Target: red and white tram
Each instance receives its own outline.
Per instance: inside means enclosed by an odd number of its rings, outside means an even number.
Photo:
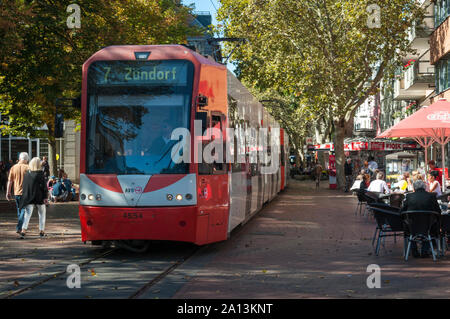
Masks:
[[[80,203],[79,212],[83,241],[91,241],[96,244],[111,241],[130,243],[153,240],[185,241],[199,245],[226,240],[233,229],[246,221],[262,208],[263,204],[274,198],[287,184],[288,137],[282,128],[276,142],[280,150],[278,170],[270,174],[261,174],[262,159],[253,152],[260,147],[257,136],[263,128],[271,132],[280,126],[227,68],[181,45],[161,45],[139,46],[128,45],[106,47],[93,55],[83,64],[81,153],[80,160]],[[211,134],[197,137],[194,133],[195,119],[202,120],[202,134],[205,128],[220,128],[223,132],[226,128],[247,129],[241,139],[231,138],[233,143],[227,143],[227,133],[222,136],[226,151],[235,159],[240,149],[245,153],[244,162],[222,163],[200,163],[194,160],[197,144],[203,148],[214,139]],[[183,128],[190,133],[191,163],[177,163],[170,159],[172,151],[167,146],[174,128]]]

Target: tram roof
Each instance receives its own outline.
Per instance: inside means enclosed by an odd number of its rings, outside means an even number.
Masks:
[[[184,59],[195,61],[201,64],[211,65],[217,67],[225,68],[227,67],[207,58],[196,52],[182,45],[112,45],[114,46],[109,46],[102,49],[93,54],[83,65],[88,65],[94,61],[109,60],[136,60],[134,52],[151,52],[150,55],[151,60]]]

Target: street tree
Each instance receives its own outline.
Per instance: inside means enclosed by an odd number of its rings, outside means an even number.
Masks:
[[[222,5],[219,11],[219,17],[224,27],[223,33],[229,37],[244,37],[248,39],[248,43],[235,49],[232,56],[239,69],[241,78],[258,90],[262,92],[270,88],[281,90],[300,96],[304,102],[299,107],[305,107],[332,125],[336,157],[338,186],[343,186],[345,182],[343,165],[345,161],[344,148],[344,138],[353,134],[352,120],[357,109],[370,96],[376,93],[381,79],[399,65],[401,58],[399,52],[411,52],[407,31],[414,21],[422,19],[423,11],[416,0],[231,0],[221,0]]]
[[[261,93],[253,89],[252,92],[264,106],[269,113],[278,121],[288,134],[290,143],[299,162],[304,162],[304,151],[306,146],[306,137],[311,135],[313,132],[312,126],[307,124],[320,120],[312,113],[308,111],[310,109],[301,106],[302,101],[294,95],[287,95],[282,92],[279,92],[272,89],[269,89]]]
[[[0,111],[2,115],[1,131],[3,135],[9,134],[47,138],[49,143],[49,163],[53,174],[56,174],[56,157],[55,118],[57,113],[62,113],[65,119],[80,119],[79,110],[71,108],[56,108],[55,103],[56,98],[75,97],[81,94],[81,66],[94,53],[105,46],[123,44],[149,44],[186,43],[187,36],[199,34],[200,30],[190,25],[192,18],[192,9],[172,0],[115,0],[111,1],[91,0],[77,0],[80,11],[79,17],[76,16],[76,10],[68,8],[72,1],[32,0],[3,0],[0,9]]]

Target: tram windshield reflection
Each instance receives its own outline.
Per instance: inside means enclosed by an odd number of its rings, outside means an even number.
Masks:
[[[172,131],[176,128],[189,128],[192,78],[181,86],[176,84],[160,85],[146,85],[146,83],[94,83],[91,79],[88,95],[87,156],[87,174],[184,174],[188,172],[188,164],[184,163],[175,164],[171,158],[172,148],[180,148],[180,140],[171,140]]]

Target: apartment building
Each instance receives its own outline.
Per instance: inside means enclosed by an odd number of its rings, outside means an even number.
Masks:
[[[353,135],[359,137],[375,137],[377,130],[377,119],[379,104],[379,96],[371,96],[360,106],[355,114],[354,121],[354,130]]]
[[[436,68],[432,59],[432,45],[430,46],[431,39],[436,26],[435,19],[435,10],[438,8],[432,0],[417,0],[426,11],[424,19],[416,22],[409,30],[408,37],[414,52],[406,54],[402,57],[402,67],[397,70],[394,79],[387,79],[383,80],[380,86],[380,111],[378,119],[378,125],[377,134],[379,134],[413,113],[422,107],[430,105],[433,101],[435,95],[436,83],[435,85]],[[448,2],[450,6],[450,0],[443,1]]]
[[[450,0],[435,0],[435,29],[430,40],[430,57],[431,63],[435,66],[436,70],[435,84],[436,88],[436,94],[433,98],[434,101],[443,98],[450,99],[450,65],[449,61],[450,57]]]

